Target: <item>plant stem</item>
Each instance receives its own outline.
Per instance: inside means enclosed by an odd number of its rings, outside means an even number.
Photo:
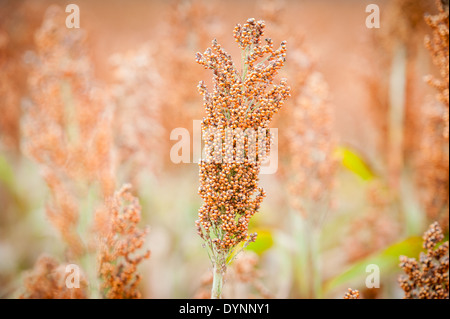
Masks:
[[[388,164],[389,174],[389,183],[392,189],[398,194],[400,187],[400,178],[401,172],[404,162],[403,154],[404,132],[405,107],[407,72],[407,50],[405,45],[400,42],[396,43],[390,74],[389,91],[389,151],[389,160]]]
[[[309,266],[310,274],[309,272],[310,284],[310,298],[315,298],[313,299],[321,298],[322,295],[321,290],[321,278],[320,255],[320,230],[312,224],[308,233],[309,241],[308,245],[309,251]]]
[[[245,49],[244,51],[242,63],[243,63],[243,68],[242,81],[246,81],[245,80],[247,74],[248,68],[248,64],[246,63],[248,60],[248,56],[249,58],[251,48],[249,44]]]
[[[292,216],[293,217],[292,222],[297,249],[296,254],[296,267],[299,271],[296,273],[297,287],[295,292],[298,293],[300,298],[319,299],[323,297],[322,285],[321,256],[320,246],[322,227],[316,223],[318,222],[310,217],[302,217],[299,213],[295,211]]]
[[[224,263],[223,265],[221,261],[218,262],[220,263],[214,262],[213,277],[213,282],[211,294],[211,299],[222,299],[222,293],[224,281],[225,269],[226,269]]]

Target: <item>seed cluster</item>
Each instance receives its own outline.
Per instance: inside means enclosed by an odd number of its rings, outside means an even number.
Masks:
[[[440,1],[436,1],[438,10],[438,14],[434,15],[426,15],[425,18],[426,23],[432,28],[433,32],[432,37],[427,36],[425,39],[425,44],[430,52],[433,62],[439,68],[440,78],[429,76],[426,79],[428,83],[439,91],[438,96],[438,100],[442,102],[446,107],[443,117],[443,122],[445,123],[444,134],[448,141],[449,133],[449,8],[448,3],[444,4]]]
[[[405,293],[404,299],[449,299],[449,241],[445,242],[436,249],[437,244],[443,240],[444,236],[438,223],[434,222],[423,236],[424,242],[422,247],[428,251],[425,253],[421,253],[419,261],[414,258],[408,258],[405,256],[401,256],[401,261],[400,266],[407,275],[399,277],[399,282],[401,287]]]
[[[21,299],[84,299],[88,298],[88,284],[82,271],[80,274],[80,278],[79,287],[68,287],[66,284],[68,277],[71,273],[66,271],[68,264],[60,263],[52,257],[43,254],[37,261],[33,269],[26,274],[24,281],[24,291],[20,296]]]
[[[360,295],[359,291],[357,290],[353,290],[350,288],[348,288],[348,292],[344,295],[343,299],[359,299]]]
[[[199,235],[205,240],[213,251],[228,254],[242,241],[255,239],[256,234],[248,235],[248,224],[251,217],[258,211],[265,194],[258,186],[258,178],[261,163],[269,153],[271,136],[267,132],[270,121],[290,95],[286,80],[282,79],[278,85],[273,85],[275,75],[284,64],[286,53],[286,42],[282,42],[280,47],[275,50],[271,39],[265,39],[265,44],[261,44],[265,26],[264,22],[249,18],[246,24],[235,26],[234,36],[242,51],[242,70],[238,71],[230,55],[226,53],[215,39],[212,43],[212,47],[207,49],[204,54],[197,53],[197,62],[213,72],[214,91],[209,93],[204,82],[200,82],[198,88],[203,97],[206,114],[202,122],[202,132],[206,146],[206,157],[200,161],[200,182],[199,193],[205,203],[199,210],[199,218],[196,222]],[[250,134],[244,134],[250,130],[264,130],[263,138],[259,138],[257,144]],[[244,157],[242,161],[236,160],[239,155],[237,147],[238,141],[243,141],[243,149]],[[224,143],[228,146],[222,149],[221,145],[227,138],[228,130],[235,132],[231,143]],[[214,135],[210,134],[211,129],[215,131]],[[229,159],[222,162],[220,158]],[[252,162],[250,158],[257,159]]]
[[[320,72],[306,70],[307,74],[300,86],[301,90],[295,98],[295,103],[292,116],[294,123],[289,135],[288,145],[291,157],[290,162],[290,188],[292,207],[316,225],[321,224],[331,207],[337,167],[335,152],[337,141],[334,135],[332,106],[329,101],[329,93],[327,85]]]
[[[141,217],[141,207],[137,198],[131,194],[131,185],[127,184],[117,191],[103,210],[99,210],[96,215],[96,224],[99,235],[99,251],[98,255],[99,269],[98,273],[102,281],[101,287],[106,298],[111,299],[136,299],[142,297],[137,288],[142,277],[137,273],[137,266],[145,259],[149,258],[150,254],[149,249],[143,253],[138,252],[144,245],[145,237],[148,231],[147,229],[141,230],[138,227]]]
[[[131,182],[134,186],[138,174],[146,168],[156,173],[161,166],[160,155],[163,151],[161,141],[164,129],[161,123],[161,98],[158,93],[162,91],[160,74],[155,69],[156,62],[153,58],[150,46],[147,43],[136,49],[121,54],[117,53],[111,56],[111,63],[114,73],[114,83],[111,90],[112,99],[115,106],[113,122],[113,133],[116,150],[116,165],[129,165],[129,172],[124,179]]]
[[[444,230],[448,230],[449,216],[449,153],[448,149],[449,137],[449,10],[448,5],[440,1],[436,1],[438,13],[434,15],[426,15],[425,20],[432,30],[432,34],[425,37],[425,44],[429,51],[433,62],[439,71],[440,76],[426,76],[427,82],[438,91],[435,100],[429,101],[422,107],[422,112],[419,113],[420,119],[420,147],[417,155],[418,183],[421,190],[420,198],[429,219],[433,221],[438,221]]]
[[[112,126],[113,110],[110,105],[107,90],[98,85],[92,70],[93,65],[86,48],[86,36],[81,29],[77,31],[61,27],[64,23],[66,16],[61,7],[55,5],[48,8],[41,26],[36,32],[34,38],[35,50],[28,53],[26,60],[29,64],[28,82],[30,99],[25,102],[22,130],[24,152],[37,163],[42,171],[51,195],[46,208],[48,218],[57,229],[68,246],[68,255],[78,257],[85,252],[85,242],[79,234],[78,223],[81,200],[84,196],[84,185],[100,185],[104,196],[112,196],[115,186],[113,151]]]

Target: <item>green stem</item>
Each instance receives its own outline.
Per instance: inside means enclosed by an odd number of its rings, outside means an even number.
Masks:
[[[222,299],[222,294],[224,281],[224,277],[226,268],[224,264],[223,264],[219,260],[219,264],[216,262],[214,262],[213,277],[213,282],[211,294],[211,299]]]
[[[298,292],[302,298],[317,299],[322,297],[322,279],[321,272],[320,249],[320,242],[321,228],[310,218],[305,218],[295,215],[293,221],[297,235],[296,238],[298,245],[297,259],[296,259],[298,271],[297,276]]]
[[[321,278],[320,255],[320,230],[312,224],[309,229],[307,234],[308,238],[308,256],[309,264],[308,262],[309,275],[310,285],[309,283],[310,293],[310,298],[316,299],[321,297]]]
[[[242,64],[243,62],[243,68],[242,81],[246,81],[245,80],[247,74],[248,68],[248,64],[246,62],[248,61],[248,57],[250,53],[251,47],[250,49],[250,45],[248,45],[245,49],[243,55]]]

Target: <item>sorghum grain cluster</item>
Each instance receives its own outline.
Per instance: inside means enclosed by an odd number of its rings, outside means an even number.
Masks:
[[[259,209],[265,193],[258,185],[258,177],[261,163],[270,151],[270,134],[267,134],[267,128],[272,118],[278,111],[289,96],[289,88],[284,78],[278,85],[272,85],[278,70],[284,65],[286,53],[286,42],[283,41],[278,49],[274,49],[272,39],[266,39],[262,45],[265,23],[254,19],[250,19],[242,26],[238,24],[234,30],[234,37],[242,51],[242,71],[237,69],[231,57],[215,39],[212,43],[212,47],[207,49],[204,54],[197,53],[197,62],[213,72],[214,90],[209,92],[204,82],[200,82],[198,88],[203,97],[206,114],[202,122],[202,131],[207,147],[206,157],[200,161],[200,184],[199,193],[205,202],[199,211],[199,218],[196,222],[199,234],[209,246],[215,258],[219,256],[229,256],[237,245],[243,241],[255,239],[255,234],[248,235],[248,224],[250,219]],[[254,130],[263,130],[263,138],[258,140],[258,144],[252,144],[252,139],[244,134],[247,129]],[[226,141],[228,128],[238,132],[230,147],[219,149],[221,142]],[[235,146],[240,138],[243,142],[245,158],[241,161],[236,160],[238,153]],[[233,159],[229,161],[216,160],[217,155]],[[208,133],[209,128],[218,132],[215,137]],[[258,62],[266,54],[266,59]],[[255,161],[249,160],[252,155]]]
[[[434,15],[426,15],[425,18],[426,23],[433,29],[432,37],[428,36],[425,39],[425,44],[430,52],[433,62],[439,68],[440,78],[429,76],[426,79],[428,83],[439,91],[438,95],[438,99],[447,107],[443,115],[443,120],[445,123],[444,135],[448,140],[449,134],[449,9],[448,2],[445,6],[441,1],[436,1],[438,10],[438,14]]]
[[[140,221],[141,217],[141,208],[138,199],[131,194],[131,185],[126,184],[118,191],[114,195],[103,210],[99,210],[96,216],[96,220],[99,236],[99,248],[98,255],[99,269],[98,273],[102,281],[101,288],[105,297],[109,299],[136,299],[142,297],[137,287],[142,277],[137,272],[137,267],[142,261],[150,257],[150,251],[146,250],[143,254],[138,251],[143,247],[147,229],[140,230],[137,225]]]
[[[348,288],[348,292],[344,295],[343,299],[359,299],[360,295],[359,291],[358,290],[354,290],[350,288]]]
[[[438,223],[434,222],[425,233],[423,237],[423,248],[426,249],[426,253],[421,252],[419,262],[414,258],[409,258],[405,256],[401,256],[401,261],[400,266],[407,275],[399,277],[399,282],[401,287],[405,293],[404,299],[449,299],[449,242],[447,241],[436,248],[437,244],[443,240],[444,236]]]
[[[26,274],[24,281],[24,291],[20,296],[21,299],[84,299],[88,298],[88,284],[83,273],[81,272],[79,287],[67,287],[66,282],[67,278],[71,273],[66,271],[66,266],[69,264],[61,264],[53,258],[44,254],[37,261],[33,269]]]

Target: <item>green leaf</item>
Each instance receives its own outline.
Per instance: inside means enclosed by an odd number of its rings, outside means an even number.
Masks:
[[[419,236],[414,236],[400,242],[395,243],[382,251],[374,254],[352,265],[348,270],[325,283],[324,288],[325,293],[350,282],[357,282],[363,284],[367,275],[366,268],[368,265],[373,264],[379,266],[381,273],[386,273],[394,271],[397,269],[400,270],[399,265],[399,259],[401,255],[418,258],[419,254],[423,250],[422,245],[423,239]]]
[[[368,181],[373,179],[376,175],[372,171],[369,166],[355,151],[350,149],[346,147],[337,147],[336,154],[341,160],[341,164],[349,170],[364,180]]]
[[[255,232],[257,233],[257,237],[255,242],[249,244],[247,248],[245,249],[252,251],[253,251],[259,255],[260,255],[272,247],[274,242],[272,234],[270,230],[256,229],[250,232]]]
[[[5,190],[12,200],[17,208],[18,208],[19,212],[27,212],[27,203],[25,199],[20,193],[18,189],[18,185],[16,183],[16,178],[15,173],[13,168],[4,155],[0,155],[0,186],[3,186]]]
[[[7,160],[4,156],[0,155],[0,181],[9,191],[13,192],[14,188],[14,175],[12,167],[10,165]]]

